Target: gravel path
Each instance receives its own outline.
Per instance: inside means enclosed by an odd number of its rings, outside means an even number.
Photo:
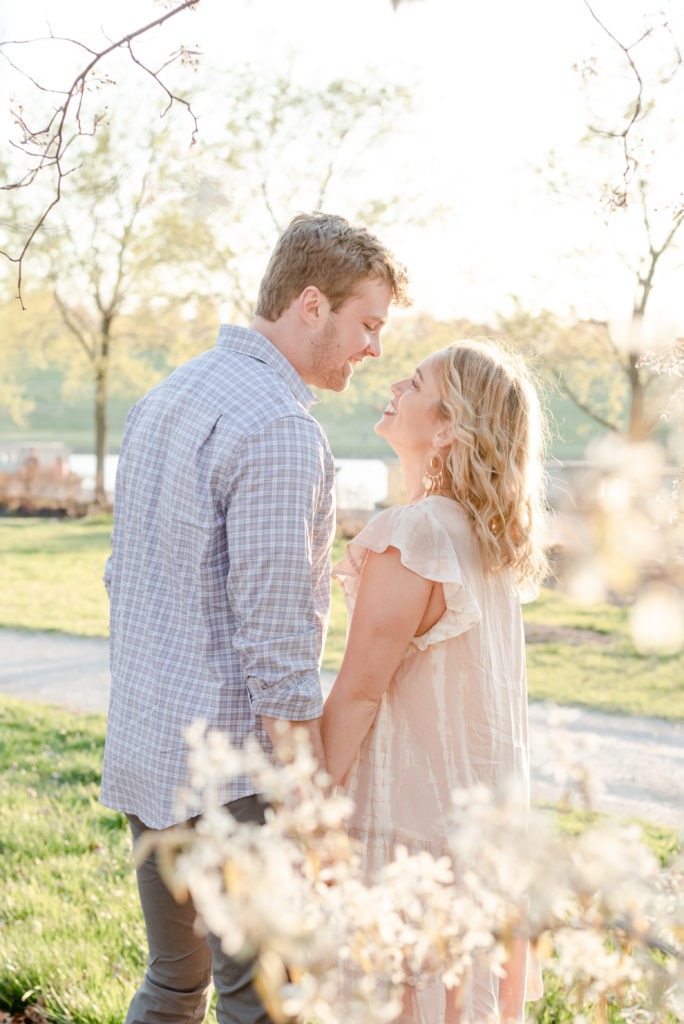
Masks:
[[[604,812],[631,816],[684,830],[684,722],[606,714],[582,709],[556,708],[534,702],[530,707],[530,729],[532,756],[532,799],[560,801],[569,783],[574,792],[590,790],[594,808]],[[109,694],[108,640],[49,633],[29,633],[0,629],[0,693],[23,699],[57,705],[71,710],[106,714]],[[332,673],[323,673],[323,686],[328,689],[333,679]]]

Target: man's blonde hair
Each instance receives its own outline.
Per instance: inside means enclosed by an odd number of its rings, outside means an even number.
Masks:
[[[339,309],[347,299],[354,295],[357,285],[364,279],[380,279],[389,283],[394,303],[408,305],[406,269],[381,242],[365,228],[353,226],[343,217],[321,213],[297,215],[280,237],[272,254],[260,286],[255,314],[271,322],[275,322],[306,287],[314,285],[326,296],[333,312]]]

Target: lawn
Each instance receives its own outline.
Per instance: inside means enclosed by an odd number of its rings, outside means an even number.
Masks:
[[[144,966],[145,945],[130,855],[130,842],[124,818],[98,804],[105,716],[72,715],[52,708],[0,698],[0,798],[4,816],[0,842],[0,1006],[12,1012],[37,1002],[49,1020],[65,1024],[120,1024]],[[527,628],[538,639],[528,645],[530,696],[630,713],[645,712],[684,719],[684,657],[648,658],[637,656],[629,639],[628,609],[608,605],[584,607],[549,589],[524,610]],[[111,516],[98,516],[82,520],[0,519],[0,550],[4,585],[0,594],[0,626],[31,630],[54,630],[89,636],[107,636],[107,604],[101,577],[109,546]],[[336,670],[344,647],[345,615],[340,588],[334,585],[331,623],[324,666]],[[539,1020],[544,1024],[559,1024],[571,1020],[557,985],[550,981]],[[676,836],[666,829],[645,825],[646,838],[663,860],[676,848]],[[560,826],[572,833],[589,822],[579,813],[561,815]],[[336,541],[335,558],[339,558],[345,542]],[[578,636],[588,641],[575,647]]]
[[[606,711],[684,720],[684,653],[667,657],[639,655],[629,637],[629,608],[609,604],[582,605],[554,590],[544,589],[539,599],[523,609],[530,640],[527,651],[530,698],[584,706]],[[32,630],[52,630],[87,636],[107,636],[107,600],[101,578],[109,549],[111,517],[103,515],[80,520],[0,519],[0,557],[3,567],[3,586],[0,592],[0,627]],[[346,618],[340,587],[333,583],[333,605],[323,667],[333,671],[338,668],[344,648]],[[345,542],[337,540],[334,555],[336,561],[341,556]]]
[[[108,636],[107,599],[102,580],[104,566],[108,554],[112,520],[110,515],[76,520],[57,520],[22,518],[0,518],[0,555],[3,585],[0,589],[0,626],[21,629],[57,631],[86,636]]]
[[[42,1013],[30,1020],[75,1024],[119,1024],[144,969],[146,951],[143,925],[138,906],[126,819],[97,803],[105,726],[104,715],[76,715],[45,706],[0,697],[0,804],[4,810],[0,839],[0,1007],[16,1014],[29,1004],[39,1004]],[[557,984],[551,980],[541,1009],[540,1024],[559,1024],[570,1019]],[[664,864],[678,847],[676,837],[670,830],[644,824],[644,838]],[[592,823],[595,817],[575,812],[559,816],[560,827],[571,835]]]
[[[105,716],[76,716],[48,707],[0,699],[0,799],[4,814],[0,845],[0,1006],[16,1012],[25,1004],[42,1003],[52,1020],[86,1022],[90,1024],[119,1024],[144,965],[146,953],[144,930],[139,912],[131,865],[129,832],[125,819],[97,803],[105,726]]]

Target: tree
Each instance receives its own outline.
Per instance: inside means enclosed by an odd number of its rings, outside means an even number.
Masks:
[[[229,168],[224,185],[235,213],[231,236],[245,259],[233,264],[233,297],[243,315],[250,318],[258,277],[245,271],[251,252],[258,255],[258,276],[263,268],[263,258],[296,211],[332,209],[355,220],[377,227],[394,221],[399,216],[411,222],[433,215],[433,209],[404,182],[386,174],[382,197],[368,172],[373,162],[383,162],[383,144],[393,135],[397,122],[409,123],[412,108],[411,93],[400,84],[380,81],[370,73],[363,82],[334,79],[317,86],[299,83],[288,73],[272,75],[248,66],[225,77],[225,94],[231,97],[228,116],[215,131],[216,141],[197,147],[205,150],[209,166]]]
[[[35,403],[27,393],[25,385],[25,375],[37,355],[36,348],[37,325],[46,320],[46,315],[49,308],[49,296],[36,295],[32,304],[34,314],[31,318],[31,330],[24,335],[26,317],[14,298],[0,299],[0,323],[2,327],[0,334],[0,411],[6,414],[17,426],[25,427]]]
[[[647,440],[660,425],[670,385],[668,378],[656,372],[651,364],[643,359],[645,351],[636,335],[632,335],[627,348],[616,341],[610,324],[606,321],[577,319],[564,323],[558,315],[546,309],[538,313],[528,312],[516,299],[514,313],[500,317],[497,332],[522,351],[536,363],[541,374],[554,390],[558,389],[583,413],[601,428],[635,442]]]
[[[650,437],[658,425],[669,382],[643,356],[650,348],[671,346],[677,329],[650,323],[655,291],[681,263],[684,211],[673,201],[670,168],[673,152],[661,142],[676,139],[684,107],[680,53],[670,24],[662,13],[646,21],[633,44],[622,43],[585,3],[604,43],[609,43],[600,59],[593,55],[576,68],[584,81],[591,86],[593,103],[582,145],[585,159],[580,175],[562,165],[551,185],[563,203],[576,202],[578,211],[592,209],[601,223],[600,242],[623,266],[624,313],[618,317],[607,315],[604,301],[588,316],[573,312],[564,320],[546,309],[533,313],[516,302],[513,314],[501,318],[501,329],[538,357],[548,377],[584,412],[604,428],[637,442]],[[586,261],[588,245],[585,238],[580,247],[580,260]],[[621,86],[615,99],[615,81]]]
[[[113,388],[132,385],[142,389],[158,377],[181,350],[187,358],[197,343],[180,340],[198,316],[199,298],[211,298],[205,278],[231,255],[213,236],[216,219],[190,215],[197,196],[184,181],[184,204],[178,202],[178,181],[185,171],[181,160],[174,165],[166,133],[150,137],[142,165],[126,152],[125,140],[111,128],[102,127],[91,141],[79,176],[72,176],[64,187],[65,204],[35,243],[36,271],[53,296],[53,314],[46,319],[44,342],[49,357],[67,368],[67,386],[83,378],[83,368],[93,387],[96,501],[104,504],[104,461],[107,450],[107,402]],[[85,360],[74,359],[74,342]],[[211,344],[205,333],[202,348]]]
[[[73,158],[74,145],[82,138],[95,134],[106,117],[106,106],[98,100],[98,93],[117,84],[110,70],[112,61],[123,55],[134,70],[142,73],[143,79],[163,101],[162,116],[178,105],[185,110],[190,120],[190,144],[195,143],[199,129],[199,123],[191,102],[175,87],[168,70],[179,65],[196,65],[200,54],[183,44],[161,59],[141,50],[153,31],[175,19],[180,21],[185,13],[199,9],[199,0],[167,0],[162,14],[95,48],[77,39],[49,36],[52,41],[68,45],[72,49],[72,77],[65,72],[66,84],[55,88],[22,69],[21,55],[35,40],[0,40],[0,58],[23,76],[38,96],[49,101],[44,110],[36,101],[36,108],[27,109],[16,103],[11,112],[18,134],[12,145],[24,156],[23,169],[0,185],[0,190],[25,190],[48,178],[50,185],[46,197],[16,245],[0,248],[0,254],[16,266],[18,298],[21,302],[24,261],[34,241],[61,201],[64,183],[77,165]],[[403,0],[390,0],[395,10]]]
[[[149,76],[165,98],[167,112],[175,103],[184,106],[194,122],[193,137],[197,129],[197,121],[187,100],[178,95],[166,84],[164,72],[170,65],[190,59],[195,55],[182,48],[166,60],[160,70],[151,67],[136,55],[135,44],[154,29],[198,4],[200,0],[183,0],[156,18],[96,51],[78,40],[51,38],[70,45],[78,56],[76,70],[70,84],[60,89],[48,88],[31,75],[22,71],[14,56],[30,44],[30,40],[5,40],[0,43],[0,56],[14,69],[22,73],[39,95],[46,93],[53,102],[44,109],[25,111],[21,104],[10,111],[19,134],[13,144],[24,159],[22,169],[2,185],[2,190],[13,191],[29,189],[37,183],[44,184],[46,177],[50,182],[46,197],[14,249],[3,248],[0,253],[17,266],[17,291],[21,301],[23,263],[29,248],[61,200],[66,180],[78,164],[75,155],[79,141],[95,134],[106,116],[106,109],[94,96],[105,86],[114,84],[106,69],[111,56],[125,52],[133,63]]]
[[[409,100],[403,88],[367,82],[363,89],[337,80],[317,89],[296,85],[286,77],[258,81],[252,74],[233,73],[225,77],[224,94],[230,98],[231,119],[188,152],[175,148],[173,122],[156,134],[135,131],[136,115],[119,116],[80,143],[79,168],[64,181],[62,202],[33,244],[34,273],[49,285],[63,330],[50,341],[50,355],[69,368],[67,386],[80,379],[86,365],[94,391],[96,500],[104,502],[104,461],[107,449],[107,400],[114,387],[143,390],[171,366],[197,351],[197,345],[181,340],[189,324],[178,320],[179,313],[194,322],[216,316],[219,304],[231,319],[251,320],[257,279],[278,232],[295,211],[323,206],[336,188],[335,208],[353,218],[358,214],[351,188],[342,196],[341,185],[353,183],[375,213],[397,207],[391,192],[381,205],[353,169],[358,152],[380,147],[384,128],[398,112],[406,113]],[[300,125],[307,124],[306,150],[298,143]],[[211,343],[207,330],[200,329],[204,349]],[[85,361],[74,359],[74,341]]]

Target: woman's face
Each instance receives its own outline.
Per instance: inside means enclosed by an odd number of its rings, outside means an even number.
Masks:
[[[375,426],[375,433],[387,440],[395,450],[410,450],[427,455],[434,448],[433,441],[436,431],[447,422],[439,413],[440,396],[435,373],[435,369],[440,353],[433,353],[419,364],[412,377],[395,382],[391,387],[393,397],[386,407],[380,420]]]

